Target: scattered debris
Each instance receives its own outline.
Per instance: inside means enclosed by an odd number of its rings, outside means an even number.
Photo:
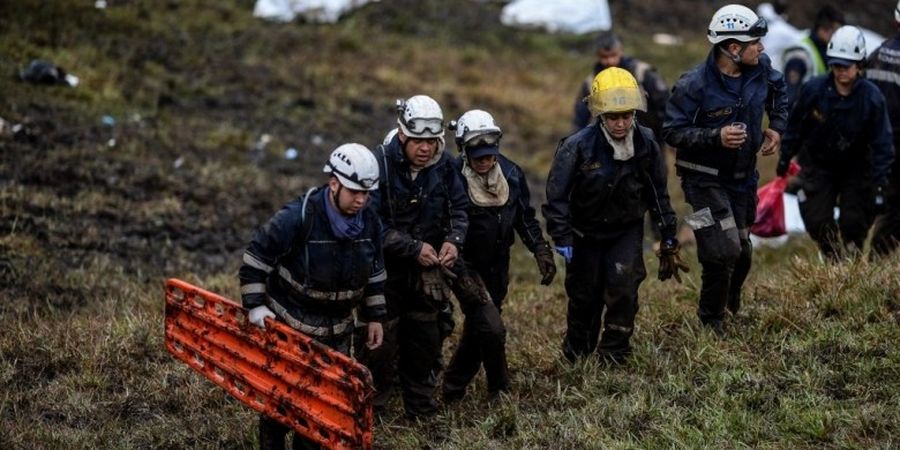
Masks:
[[[327,23],[336,23],[342,14],[376,0],[257,0],[253,11],[254,16],[273,21],[289,22],[299,15],[312,22]]]
[[[609,30],[612,25],[612,18],[607,0],[560,0],[552,2],[541,0],[514,0],[503,7],[501,14],[501,22],[507,26],[531,28],[541,27],[551,32],[569,32],[580,34],[603,30]]]
[[[30,62],[27,68],[20,71],[19,76],[21,80],[39,84],[48,84],[52,85],[56,84],[67,85],[71,87],[76,87],[79,83],[79,77],[67,73],[64,69],[48,61],[37,59]]]
[[[311,137],[311,143],[315,146],[321,146],[324,142],[324,138],[320,135],[316,134]]]
[[[286,149],[284,155],[285,159],[289,160],[293,160],[297,158],[299,154],[298,150],[293,147],[291,147]]]
[[[652,37],[653,42],[658,45],[669,46],[677,46],[683,44],[683,39],[679,36],[666,33],[655,33]]]
[[[106,9],[107,5],[107,1],[105,0],[96,0],[94,4],[95,8],[98,9]]]
[[[251,162],[257,164],[261,162],[265,158],[266,150],[267,145],[271,142],[271,136],[266,133],[261,135],[251,151],[250,158]]]
[[[185,160],[183,156],[178,157],[173,163],[173,168],[177,169],[181,167],[184,163]]]
[[[109,115],[104,115],[101,119],[102,124],[105,126],[110,127],[114,127],[116,124],[116,120],[113,116]]]

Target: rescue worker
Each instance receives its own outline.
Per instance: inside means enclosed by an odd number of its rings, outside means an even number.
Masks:
[[[388,398],[393,380],[393,367],[396,360],[405,414],[414,418],[431,416],[437,412],[436,389],[442,366],[441,353],[443,341],[453,329],[450,284],[463,273],[460,256],[468,225],[465,209],[468,203],[462,182],[452,163],[452,157],[445,153],[443,112],[435,100],[425,95],[417,95],[398,103],[398,129],[388,144],[379,146],[376,152],[380,171],[381,186],[372,196],[373,207],[377,210],[384,226],[384,251],[388,277],[385,288],[388,314],[385,346],[379,351],[364,355],[360,358],[371,370],[379,393],[375,400],[376,407],[383,407]],[[490,301],[485,292],[482,301]]]
[[[789,104],[793,104],[801,85],[816,76],[824,75],[828,69],[825,60],[826,47],[834,31],[846,23],[843,14],[831,5],[825,5],[819,9],[815,17],[812,29],[793,45],[784,50],[781,59],[784,63],[783,70],[789,100]]]
[[[637,117],[641,124],[651,128],[658,142],[661,142],[661,129],[665,116],[665,107],[669,90],[664,80],[650,64],[624,54],[622,39],[614,32],[604,31],[599,34],[596,40],[596,61],[593,72],[583,82],[575,102],[573,126],[575,132],[585,127],[594,119],[584,100],[589,95],[593,80],[598,73],[609,67],[620,67],[630,72],[648,95],[648,106],[647,111],[639,111]]]
[[[248,319],[253,324],[265,329],[265,318],[275,318],[318,341],[346,355],[350,355],[355,307],[367,324],[365,345],[371,349],[379,348],[383,334],[381,322],[386,314],[386,303],[383,293],[386,276],[382,251],[382,227],[376,212],[366,206],[371,192],[378,188],[379,174],[375,156],[365,146],[350,143],[339,146],[332,152],[324,169],[330,176],[327,184],[310,190],[304,195],[288,203],[257,232],[243,255],[243,263],[239,271],[243,307],[249,308]],[[289,428],[261,414],[259,425],[259,441],[261,449],[282,449]],[[314,444],[295,435],[293,448],[318,448]]]
[[[626,70],[613,67],[600,72],[593,81],[588,103],[591,112],[598,120],[563,140],[556,151],[547,181],[547,203],[542,206],[548,232],[553,239],[556,251],[566,260],[565,286],[568,297],[567,331],[562,346],[564,357],[570,361],[589,355],[596,349],[603,361],[622,362],[631,352],[630,340],[638,307],[638,288],[646,275],[642,254],[644,229],[643,218],[649,208],[663,236],[659,277],[662,281],[673,276],[680,280],[678,270],[687,270],[678,257],[679,247],[675,237],[676,219],[670,203],[666,185],[664,159],[650,129],[639,125],[634,112],[646,110],[645,98],[635,78]]]
[[[862,76],[862,66],[866,53],[864,35],[855,26],[844,26],[835,31],[827,48],[828,63],[831,70],[827,75],[814,78],[804,85],[792,110],[776,173],[782,177],[787,171],[791,158],[796,154],[802,169],[799,175],[801,189],[798,193],[800,211],[806,229],[825,256],[833,260],[860,252],[877,210],[884,207],[884,196],[894,155],[892,132],[884,96],[874,84]],[[839,219],[834,221],[834,206],[840,207]]]
[[[900,148],[900,34],[896,34],[893,38],[886,41],[869,56],[866,66],[865,77],[876,85],[884,95],[888,108],[893,138],[893,145],[895,152]],[[885,197],[885,213],[876,220],[872,242],[872,248],[875,254],[884,256],[891,253],[896,249],[900,240],[900,159],[895,156],[890,179]],[[900,1],[894,11],[896,26],[900,29]]]
[[[667,105],[664,133],[667,142],[676,149],[676,165],[686,200],[695,212],[684,220],[694,231],[698,247],[698,258],[703,270],[698,312],[700,322],[723,336],[726,307],[733,315],[739,312],[742,286],[751,268],[752,251],[748,230],[755,219],[757,181],[756,154],[771,155],[778,150],[787,119],[787,98],[782,74],[772,68],[760,40],[767,32],[766,22],[745,6],[732,4],[715,11],[708,29],[708,39],[713,45],[706,61],[685,74],[677,82]],[[768,114],[769,128],[762,130],[764,111]]]
[[[543,236],[533,208],[530,204],[530,193],[524,173],[515,163],[500,154],[501,130],[489,113],[475,109],[467,112],[449,126],[455,133],[457,146],[461,153],[456,165],[468,194],[469,205],[467,211],[469,223],[466,241],[478,244],[466,247],[464,255],[468,268],[475,271],[485,283],[493,303],[486,304],[462,304],[465,319],[462,337],[443,378],[443,397],[445,401],[459,400],[464,396],[468,385],[483,365],[485,369],[489,396],[494,396],[510,387],[505,346],[505,329],[500,314],[509,284],[510,249],[517,233],[526,247],[533,253],[542,277],[541,284],[549,286],[555,275],[556,269],[552,251]],[[479,328],[485,325],[502,330],[501,339],[483,339]]]

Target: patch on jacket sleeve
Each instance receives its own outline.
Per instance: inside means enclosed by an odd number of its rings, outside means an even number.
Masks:
[[[598,161],[592,161],[586,163],[581,166],[580,170],[584,172],[586,172],[596,170],[601,168],[602,164]]]
[[[706,112],[707,118],[712,119],[731,115],[734,109],[730,106]]]

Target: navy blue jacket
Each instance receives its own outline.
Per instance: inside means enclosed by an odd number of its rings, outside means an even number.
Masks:
[[[525,175],[519,166],[501,154],[497,159],[501,170],[509,186],[509,197],[505,205],[493,207],[481,207],[470,202],[467,211],[469,225],[466,241],[478,244],[467,246],[465,253],[466,261],[479,267],[508,266],[510,254],[510,247],[513,245],[516,231],[524,244],[532,253],[541,246],[547,245],[536,217],[536,212],[530,203],[530,193]],[[462,172],[463,158],[456,158],[455,165],[457,171]],[[460,176],[467,193],[468,187],[466,176]]]
[[[789,124],[782,143],[782,160],[788,160],[797,154],[802,168],[813,168],[836,174],[844,173],[873,180],[877,184],[886,185],[894,157],[893,138],[884,96],[873,83],[863,78],[857,79],[848,97],[842,97],[835,88],[833,74],[829,74],[811,79],[802,87],[792,111]]]
[[[634,135],[635,156],[627,161],[613,160],[613,150],[607,141],[599,125],[595,122],[563,140],[557,149],[547,181],[547,202],[542,209],[548,232],[557,246],[572,246],[575,235],[603,239],[617,236],[629,225],[641,220],[649,208],[657,222],[664,239],[673,238],[675,234],[676,218],[669,201],[664,160],[649,128],[639,126]]]
[[[243,305],[248,308],[268,304],[267,295],[290,311],[301,311],[299,319],[305,323],[310,315],[343,319],[350,315],[354,307],[362,302],[361,315],[366,321],[379,321],[386,313],[383,291],[386,277],[382,252],[382,227],[376,212],[367,206],[363,211],[364,229],[357,239],[337,239],[332,231],[324,203],[329,186],[325,185],[288,203],[256,232],[243,257],[243,263],[239,270]]]
[[[394,136],[388,145],[378,147],[375,153],[380,169],[379,189],[373,192],[370,198],[371,206],[375,208],[382,220],[384,228],[384,250],[386,259],[414,260],[419,254],[423,242],[427,242],[438,252],[444,242],[451,242],[461,249],[464,244],[468,223],[465,210],[468,204],[466,192],[452,162],[453,157],[444,152],[436,163],[421,170],[414,181],[411,177],[410,168],[398,137]]]
[[[674,87],[666,109],[666,119],[663,130],[666,142],[677,149],[676,165],[682,174],[704,174],[724,181],[749,178],[755,175],[756,155],[763,141],[763,112],[768,113],[769,127],[782,134],[786,128],[788,113],[784,79],[781,73],[771,67],[770,59],[764,53],[760,57],[758,65],[745,67],[742,74],[742,89],[736,92],[727,87],[723,74],[715,64],[716,48],[709,53],[707,60],[682,76]],[[740,149],[727,149],[721,145],[720,129],[736,121],[747,123],[748,139]]]
[[[900,139],[900,34],[885,42],[869,56],[864,74],[866,78],[878,86],[885,98],[895,139]]]

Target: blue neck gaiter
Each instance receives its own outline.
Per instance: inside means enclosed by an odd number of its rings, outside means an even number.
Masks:
[[[355,239],[359,237],[363,230],[364,226],[362,214],[363,210],[349,217],[344,215],[330,202],[328,197],[334,194],[327,188],[327,190],[323,196],[324,206],[332,231],[338,240],[350,239]]]

